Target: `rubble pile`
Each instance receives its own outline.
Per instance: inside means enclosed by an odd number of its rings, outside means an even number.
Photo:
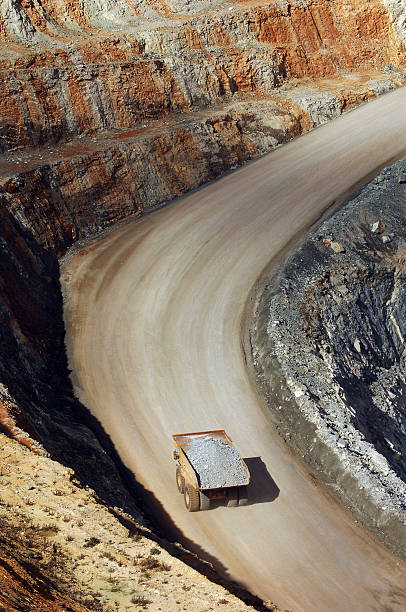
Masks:
[[[221,440],[208,436],[203,437],[197,437],[192,439],[187,453],[187,457],[195,470],[198,476],[200,487],[205,489],[241,485],[247,485],[247,475],[240,457],[238,453],[233,447]]]

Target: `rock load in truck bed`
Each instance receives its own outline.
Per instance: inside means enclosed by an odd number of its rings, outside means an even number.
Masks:
[[[191,440],[186,455],[197,474],[200,488],[205,489],[243,485],[247,485],[247,474],[238,452],[233,447],[219,439],[208,436],[196,438]]]

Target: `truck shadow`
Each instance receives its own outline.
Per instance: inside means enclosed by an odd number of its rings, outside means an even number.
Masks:
[[[280,490],[276,483],[268,471],[265,464],[260,457],[253,457],[249,458],[243,458],[250,472],[251,478],[248,488],[248,505],[273,502],[279,495]]]
[[[244,505],[252,505],[262,503],[269,503],[274,501],[279,495],[280,490],[276,483],[268,471],[265,464],[260,457],[252,457],[248,458],[243,458],[249,470],[251,478],[248,487],[248,503]],[[211,508],[215,508],[227,505],[226,500],[213,500],[211,504]]]

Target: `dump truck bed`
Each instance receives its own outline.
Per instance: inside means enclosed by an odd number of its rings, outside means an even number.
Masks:
[[[226,488],[230,487],[245,486],[249,484],[250,477],[248,469],[245,463],[233,446],[231,438],[226,434],[225,430],[207,431],[172,435],[175,444],[183,453],[195,473],[199,489],[204,490]]]

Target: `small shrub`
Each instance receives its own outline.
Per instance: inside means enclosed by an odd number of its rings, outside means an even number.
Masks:
[[[102,554],[102,556],[110,560],[111,561],[116,561],[116,559],[114,555],[107,551],[104,551]]]
[[[90,607],[94,604],[94,600],[89,598],[90,599],[85,599],[83,600],[83,604],[89,608],[90,609],[92,608]]]
[[[161,554],[161,550],[160,549],[156,547],[152,547],[150,551],[150,554],[153,555],[157,555]]]
[[[83,545],[85,547],[93,547],[100,543],[101,541],[97,538],[93,536],[88,539],[87,539]]]
[[[132,527],[129,532],[129,537],[135,541],[139,541],[142,537],[142,535],[140,531],[136,528]]]
[[[131,599],[131,603],[138,605],[144,608],[148,606],[148,604],[152,603],[151,601],[147,599],[144,595],[140,594],[141,595],[134,595]]]
[[[139,561],[139,565],[145,569],[150,569],[148,570],[154,569],[159,567],[160,565],[159,561],[155,559],[152,557],[148,557]]]
[[[170,571],[172,566],[164,562],[161,562],[160,565],[160,569],[162,569],[164,571]]]
[[[39,551],[35,550],[30,550],[26,553],[29,558],[40,559],[42,559],[42,555]]]

